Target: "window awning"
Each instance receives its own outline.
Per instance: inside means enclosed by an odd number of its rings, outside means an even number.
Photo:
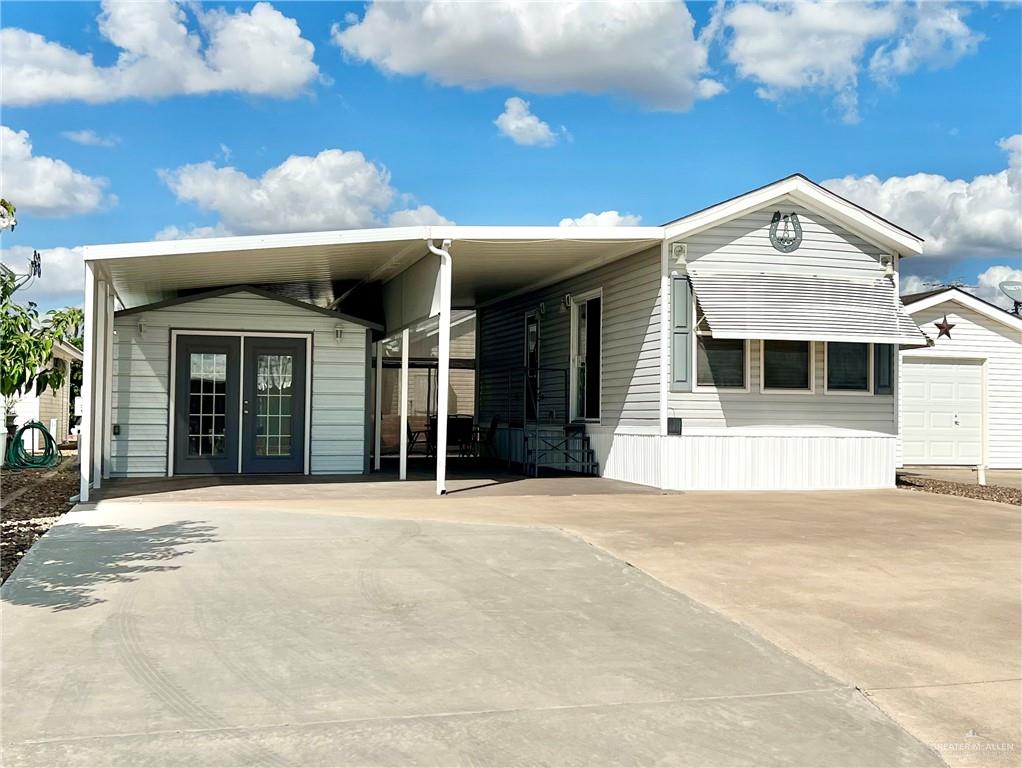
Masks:
[[[777,340],[838,341],[868,342],[912,346],[926,346],[926,338],[906,311],[891,281],[883,275],[860,280],[814,275],[742,272],[705,268],[691,265],[688,271],[700,310],[714,337],[724,339],[753,338]]]

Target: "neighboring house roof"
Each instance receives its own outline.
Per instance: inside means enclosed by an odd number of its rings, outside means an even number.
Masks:
[[[782,198],[788,197],[812,209],[817,210],[865,238],[901,255],[917,255],[922,253],[922,238],[814,182],[806,176],[797,173],[664,224],[665,235],[668,240],[685,238],[769,205]]]
[[[71,344],[59,341],[54,344],[55,351],[60,353],[63,357],[80,362],[83,360],[83,352],[75,346]]]
[[[114,317],[121,317],[165,308],[241,292],[249,293],[315,313],[350,322],[373,330],[382,331],[384,327],[377,323],[328,309],[250,285],[235,285],[143,305],[117,311]]]
[[[1017,316],[998,306],[975,296],[960,288],[953,286],[927,291],[904,295],[900,298],[910,314],[950,301],[973,310],[990,319],[1008,326],[1017,330],[1022,330],[1022,318]]]

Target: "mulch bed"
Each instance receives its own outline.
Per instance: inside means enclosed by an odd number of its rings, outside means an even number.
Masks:
[[[1022,507],[1022,489],[1005,486],[992,485],[982,486],[973,484],[931,479],[922,477],[899,475],[897,479],[898,487],[921,491],[1003,503]]]
[[[69,499],[79,491],[79,479],[77,459],[73,457],[65,457],[54,476],[43,480],[43,477],[55,469],[7,470],[0,471],[0,501],[4,502],[0,512],[0,583],[6,580],[29,548],[56,522],[59,517],[73,506]],[[29,486],[26,490],[7,504],[6,499],[20,489]]]

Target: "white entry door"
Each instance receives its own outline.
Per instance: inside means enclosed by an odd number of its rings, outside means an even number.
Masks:
[[[906,357],[903,361],[901,399],[903,464],[976,465],[982,462],[982,444],[983,434],[982,413],[983,404],[982,365],[979,361],[926,359]]]

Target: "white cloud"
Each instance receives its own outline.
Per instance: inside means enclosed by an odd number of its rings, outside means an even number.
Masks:
[[[626,226],[639,226],[642,216],[626,213],[622,214],[615,210],[609,210],[598,213],[589,212],[578,218],[564,218],[560,220],[559,227],[603,227]]]
[[[860,3],[826,3],[801,1],[792,3],[740,4],[732,7],[724,15],[724,25],[732,32],[727,56],[741,76],[762,83],[756,93],[763,98],[778,101],[791,92],[806,89],[820,89],[834,92],[846,120],[853,121],[858,118],[857,105],[858,73],[865,50],[870,43],[890,36],[898,28],[898,13],[894,7]]]
[[[873,53],[870,62],[870,73],[878,81],[889,83],[897,76],[908,74],[922,67],[937,69],[949,66],[965,56],[975,53],[984,36],[971,30],[962,18],[965,12],[961,7],[950,6],[940,2],[917,2],[913,9],[913,27],[900,39],[882,46]]]
[[[531,112],[529,102],[519,97],[511,97],[506,100],[505,109],[494,121],[501,133],[513,140],[516,144],[530,146],[536,145],[547,146],[554,144],[558,138],[558,134],[551,130],[549,125]]]
[[[999,265],[990,267],[978,275],[976,287],[972,291],[979,297],[1007,309],[1012,309],[1014,305],[1012,300],[1007,297],[999,288],[1000,283],[1007,280],[1022,281],[1022,269],[1003,265]]]
[[[116,197],[105,194],[106,180],[98,177],[92,177],[75,170],[64,161],[40,155],[34,155],[29,135],[26,131],[15,131],[5,126],[0,126],[0,166],[4,170],[0,179],[0,194],[17,205],[18,213],[57,218],[92,212],[116,202]]]
[[[79,305],[82,301],[84,280],[83,249],[79,247],[58,247],[46,249],[39,249],[41,260],[41,277],[16,294],[19,301],[35,301],[43,309],[59,306]],[[24,274],[33,252],[33,247],[19,245],[0,250],[0,260],[18,274]]]
[[[423,75],[442,84],[472,88],[507,86],[534,93],[618,93],[654,109],[687,110],[697,99],[711,97],[723,88],[706,77],[707,45],[694,36],[694,21],[684,3],[587,2],[527,3],[504,0],[481,3],[433,1],[428,2],[377,2],[368,6],[362,19],[334,25],[331,39],[351,58],[369,62],[388,74]]]
[[[977,256],[989,257],[1001,255],[1018,259],[1022,252],[1022,134],[999,141],[999,145],[1009,156],[1008,167],[998,173],[975,176],[972,180],[950,179],[940,175],[921,173],[903,177],[894,176],[883,180],[874,175],[858,177],[852,176],[824,181],[823,185],[835,192],[924,237],[924,252],[926,257],[937,257],[945,261]]]
[[[933,68],[948,66],[974,51],[983,37],[966,26],[961,9],[939,2],[900,3],[848,2],[820,2],[816,0],[798,0],[794,2],[740,3],[724,11],[722,24],[729,32],[727,56],[742,77],[759,82],[758,96],[779,102],[800,90],[818,90],[831,93],[846,122],[858,121],[858,83],[871,49],[868,68],[874,79],[889,84],[895,76],[907,74],[922,66]]]
[[[391,212],[394,200],[405,200],[391,185],[389,172],[383,167],[369,161],[360,152],[327,149],[314,156],[292,156],[255,179],[233,167],[219,167],[210,161],[160,172],[161,177],[180,201],[194,203],[204,211],[218,213],[220,220],[216,225],[189,231],[171,227],[161,230],[157,237],[167,239],[183,237],[361,228],[382,226],[389,213],[391,223],[448,223],[446,219],[428,206]]]
[[[120,138],[114,135],[102,136],[90,129],[82,129],[84,130],[64,131],[60,134],[65,138],[72,142],[86,146],[90,146],[113,147],[120,143]]]
[[[126,98],[159,98],[179,94],[200,94],[227,90],[274,96],[295,96],[319,75],[313,59],[314,45],[303,37],[296,22],[262,1],[249,10],[230,13],[220,7],[207,11],[197,4],[160,0],[142,3],[104,0],[98,23],[101,36],[120,51],[114,66],[97,66],[91,53],[77,52],[32,32],[17,28],[0,29],[0,81],[6,106],[22,106],[58,101],[108,102]],[[187,8],[194,14],[199,30],[189,30]]]
[[[399,210],[390,214],[388,218],[388,226],[394,227],[439,225],[452,225],[456,223],[440,214],[429,205],[422,205],[415,208]]]
[[[184,228],[173,225],[166,226],[155,233],[154,240],[162,241],[221,237],[231,235],[230,231],[218,224],[213,226],[191,226]]]

